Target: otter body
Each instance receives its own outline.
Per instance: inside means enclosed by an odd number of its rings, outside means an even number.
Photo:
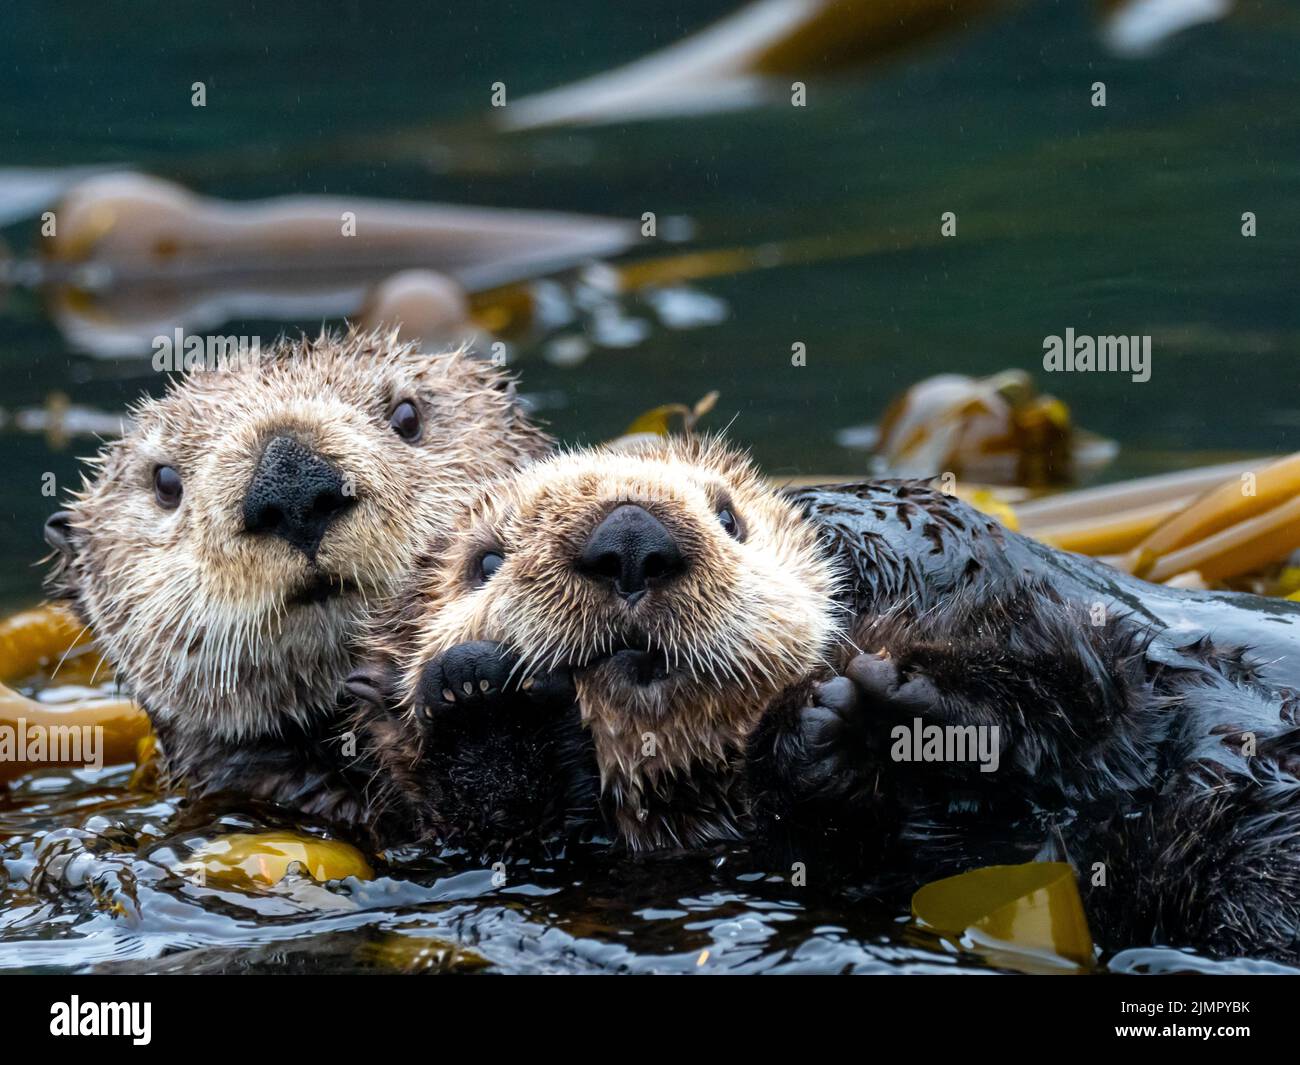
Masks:
[[[857,803],[874,810],[882,794],[896,807],[887,823],[904,826],[919,814],[928,820],[954,790],[1026,802],[1025,823],[1049,829],[1051,851],[1079,867],[1095,928],[1110,946],[1171,942],[1225,955],[1261,954],[1300,960],[1300,693],[1300,604],[1239,594],[1182,590],[1149,584],[1085,557],[1063,553],[1004,529],[970,508],[918,484],[890,482],[799,492],[793,497],[854,574],[846,589],[857,645],[879,654],[860,656],[846,666],[857,690],[830,718],[834,784],[800,788],[801,776],[820,771],[806,750],[781,751],[804,707],[775,707],[756,733],[750,756],[785,806],[768,803],[769,825],[806,802],[804,817],[833,806],[837,817]],[[972,763],[899,764],[890,757],[892,728],[917,724],[998,729],[998,771],[986,774]]]
[[[469,508],[459,549],[445,545],[415,575],[398,614],[385,619],[366,678],[384,692],[368,710],[381,765],[407,767],[393,787],[436,833],[443,803],[471,830],[502,805],[481,772],[464,795],[446,767],[456,750],[486,753],[501,719],[471,713],[486,706],[530,723],[494,751],[516,794],[539,765],[554,791],[525,805],[515,825],[490,824],[493,839],[562,831],[598,779],[605,824],[632,849],[698,846],[729,838],[785,839],[795,855],[840,850],[878,863],[893,843],[925,850],[926,829],[941,840],[952,801],[984,803],[1029,833],[1015,844],[1033,849],[1048,839],[1092,881],[1099,862],[1107,874],[1087,899],[1099,936],[1114,946],[1154,940],[1215,951],[1294,958],[1300,917],[1300,787],[1296,780],[1300,607],[1285,602],[1157,587],[1033,542],[921,483],[889,482],[777,493],[763,485],[746,462],[717,445],[669,443],[635,452],[562,456],[526,469]],[[896,730],[926,725],[988,729],[996,738],[996,772],[966,761],[910,762],[893,757]],[[484,726],[482,734],[442,725],[451,714]],[[554,694],[572,682],[578,714]],[[566,772],[548,770],[545,752],[559,750]]]
[[[167,778],[199,794],[233,792],[348,822],[364,818],[370,773],[336,733],[344,722],[339,698],[369,606],[393,592],[416,558],[419,543],[448,529],[460,503],[478,485],[549,449],[551,443],[519,410],[511,379],[461,352],[427,355],[387,334],[356,332],[285,342],[182,377],[161,397],[139,403],[124,437],[105,446],[68,509],[51,518],[45,529],[57,561],[47,586],[90,626],[119,681],[145,708],[159,737]]]

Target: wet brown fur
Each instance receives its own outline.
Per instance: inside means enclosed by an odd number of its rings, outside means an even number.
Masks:
[[[549,449],[550,439],[523,416],[511,378],[462,352],[425,355],[390,332],[350,332],[282,342],[232,364],[180,377],[162,396],[137,403],[123,437],[103,446],[69,504],[68,543],[47,579],[51,596],[69,602],[95,635],[123,687],[146,707],[162,740],[171,780],[207,791],[235,786],[268,797],[335,808],[333,800],[312,798],[332,772],[334,756],[327,748],[341,682],[352,662],[353,642],[370,606],[391,593],[414,562],[418,546],[448,531],[462,502],[483,482]],[[248,480],[269,437],[289,434],[326,459],[350,480],[356,503],[327,533],[313,562],[281,539],[244,533],[239,509]],[[152,477],[158,465],[173,465],[183,477],[183,501],[174,511],[161,508],[153,497]],[[387,424],[391,412],[404,399],[418,404],[423,431],[415,445],[400,439]],[[322,601],[295,601],[300,590],[323,579],[342,591]]]
[[[748,737],[771,699],[785,687],[827,667],[835,633],[835,568],[818,544],[817,533],[763,480],[746,457],[714,441],[673,440],[622,450],[579,451],[546,458],[482,493],[466,509],[457,537],[437,542],[416,568],[408,588],[374,627],[371,651],[395,684],[397,704],[413,719],[422,666],[453,646],[476,640],[498,641],[523,656],[517,678],[561,666],[573,667],[583,722],[592,736],[606,811],[632,849],[688,847],[740,835],[744,806],[736,779]],[[631,607],[574,573],[573,562],[592,530],[612,508],[628,501],[642,505],[668,527],[688,563],[686,575]],[[390,774],[384,784],[398,792],[421,786],[408,772],[421,758],[419,731],[390,721],[379,724],[374,741]],[[672,668],[668,678],[644,687],[628,680],[605,655],[621,644],[659,648]],[[501,551],[505,565],[483,585],[475,579],[475,563],[486,550]],[[732,508],[745,533],[739,542],[718,525],[717,510]]]

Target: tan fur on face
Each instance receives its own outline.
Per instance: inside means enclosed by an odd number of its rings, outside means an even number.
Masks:
[[[676,440],[642,445],[631,451],[597,450],[561,454],[530,465],[477,497],[463,523],[466,534],[441,547],[416,576],[416,592],[405,608],[405,632],[390,629],[388,643],[397,646],[404,700],[410,704],[424,664],[457,643],[482,639],[504,642],[524,659],[518,676],[562,664],[582,667],[624,641],[667,650],[671,676],[645,687],[631,682],[610,662],[579,670],[576,678],[584,719],[592,731],[605,790],[619,812],[636,821],[643,799],[679,774],[732,762],[767,704],[779,691],[817,671],[835,636],[834,568],[804,518],[765,483],[746,458],[718,443]],[[588,537],[607,513],[622,503],[636,503],[654,514],[672,534],[689,567],[684,575],[629,607],[606,586],[583,577],[572,567]],[[477,582],[477,562],[487,549],[499,552],[505,562],[486,584]],[[729,506],[744,528],[743,542],[730,537],[716,517],[721,506]],[[650,733],[657,750],[650,758],[642,753]]]
[[[385,333],[352,333],[279,344],[235,367],[190,374],[158,399],[147,399],[133,409],[134,426],[91,461],[94,472],[70,505],[76,556],[51,578],[54,591],[72,600],[133,692],[159,721],[229,739],[276,733],[285,717],[301,720],[334,704],[367,603],[388,594],[411,567],[418,545],[443,532],[477,485],[546,450],[550,441],[520,415],[509,379],[461,353],[426,355]],[[303,554],[279,538],[244,533],[241,502],[264,447],[275,435],[292,435],[337,467],[353,490],[357,503],[330,527],[321,543],[315,570]],[[182,476],[183,498],[177,510],[165,510],[154,500],[153,475],[158,465],[173,465]],[[413,400],[421,410],[423,434],[414,446],[398,437],[389,426],[391,411],[402,400]],[[290,604],[318,572],[354,589],[320,603]]]

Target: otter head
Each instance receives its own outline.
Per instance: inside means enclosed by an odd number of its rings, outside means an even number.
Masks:
[[[499,474],[546,448],[548,442],[518,411],[509,379],[461,353],[426,355],[384,333],[355,333],[284,343],[213,370],[192,372],[158,398],[141,401],[124,436],[104,447],[68,509],[50,518],[45,535],[57,553],[49,589],[76,607],[125,683],[164,730],[236,740],[276,732],[288,718],[302,722],[334,704],[366,603],[390,592],[412,563],[414,545],[442,531],[477,482]]]
[[[699,769],[732,762],[772,697],[818,670],[836,633],[833,565],[811,526],[741,455],[717,442],[680,440],[557,455],[526,467],[476,498],[457,540],[448,543],[417,577],[416,601],[406,607],[407,632],[398,659],[401,695],[409,705],[420,700],[422,670],[451,646],[473,640],[497,640],[519,656],[518,678],[560,666],[572,667],[584,720],[592,733],[606,793],[618,810],[638,810],[640,799]]]

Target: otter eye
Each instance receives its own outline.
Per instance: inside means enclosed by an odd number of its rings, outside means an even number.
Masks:
[[[718,512],[717,517],[720,524],[730,537],[740,540],[740,529],[739,524],[732,511],[728,508],[724,508]]]
[[[420,434],[422,426],[419,411],[413,402],[405,399],[395,407],[390,417],[389,425],[400,437],[408,442],[413,442],[417,440]]]
[[[174,509],[180,505],[183,489],[181,475],[172,466],[160,466],[155,469],[153,479],[155,497],[158,504],[165,509]]]
[[[504,557],[499,552],[486,552],[479,561],[479,573],[481,581],[487,581],[497,572],[504,563]]]

